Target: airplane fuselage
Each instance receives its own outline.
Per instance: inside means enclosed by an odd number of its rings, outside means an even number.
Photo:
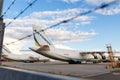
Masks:
[[[71,63],[77,63],[75,62],[80,63],[82,62],[80,61],[87,60],[86,57],[82,56],[79,51],[75,50],[61,49],[53,47],[48,46],[50,47],[44,47],[40,48],[42,47],[34,48],[29,48],[32,50],[42,55],[50,58],[53,59],[57,60],[64,61]],[[88,53],[89,58],[88,56],[88,58],[89,60],[94,58],[95,57],[91,55],[90,57]]]

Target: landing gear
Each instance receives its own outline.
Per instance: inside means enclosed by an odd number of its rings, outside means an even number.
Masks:
[[[70,61],[67,63],[72,64],[81,64],[83,62],[79,61]]]
[[[98,62],[94,61],[93,60],[93,64],[96,64]]]

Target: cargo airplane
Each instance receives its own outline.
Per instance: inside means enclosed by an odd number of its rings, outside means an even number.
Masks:
[[[44,62],[48,62],[49,60],[50,59],[46,58],[45,57],[38,54],[32,53],[30,52],[28,53],[18,54],[13,53],[4,45],[3,44],[2,53],[2,57],[3,57],[9,60],[16,61],[20,61],[28,63],[31,62],[39,62],[37,61]],[[32,54],[28,54],[30,53],[31,53]]]
[[[31,48],[30,49],[35,52],[37,52],[37,53],[49,58],[56,60],[64,61],[69,63],[70,64],[75,64],[79,63],[80,65],[83,61],[86,62],[91,62],[95,63],[100,61],[102,59],[101,55],[105,53],[106,52],[81,52],[76,50],[72,50],[64,49],[56,48],[54,45],[47,36],[46,36],[44,31],[41,31],[40,27],[36,26],[33,26],[33,33],[34,41],[36,46]]]

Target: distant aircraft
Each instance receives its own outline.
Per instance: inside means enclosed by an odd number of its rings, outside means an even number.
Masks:
[[[40,54],[49,58],[56,60],[64,61],[69,63],[70,64],[75,64],[80,63],[80,65],[83,61],[97,63],[95,62],[99,62],[102,58],[100,54],[106,53],[104,52],[81,52],[76,50],[72,50],[64,49],[56,48],[53,44],[48,38],[45,34],[45,33],[44,31],[40,32],[41,31],[40,27],[36,26],[33,26],[33,35],[35,43],[36,46],[32,48],[30,48],[31,50]]]
[[[8,59],[11,59],[12,60],[26,62],[26,63],[29,62],[34,62],[38,61],[47,62],[49,60],[47,59],[43,60],[45,59],[40,59],[40,56],[35,55],[37,56],[29,54],[18,54],[12,53],[4,44],[2,51],[2,56]]]

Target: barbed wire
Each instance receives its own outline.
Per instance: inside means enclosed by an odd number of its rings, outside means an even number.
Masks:
[[[30,7],[38,0],[34,0],[33,2],[29,3],[29,5],[22,10],[19,14],[14,17],[12,21],[10,21],[6,26],[6,27],[12,23],[13,23],[13,21],[14,21],[22,14]]]
[[[3,14],[1,17],[3,18],[10,9],[14,4],[16,0],[13,0],[12,2],[7,9]]]
[[[82,16],[93,12],[97,10],[105,8],[111,5],[116,3],[116,2],[120,1],[120,0],[115,0],[108,3],[104,4],[103,4],[100,6],[93,9],[87,11],[79,14],[75,16],[65,20],[59,22],[51,26],[38,31],[39,32],[42,32],[49,29],[57,26],[63,23],[68,23],[68,22],[77,18],[80,16]],[[33,35],[37,33],[38,32],[32,34],[31,34],[19,39],[16,41],[8,43],[6,43],[6,45],[13,44],[14,43],[22,40],[32,36]]]
[[[46,28],[40,31],[43,31],[54,27],[59,25],[63,23],[66,23],[74,19],[80,17],[78,16],[82,16],[93,12],[99,9],[102,9],[109,6],[110,5],[116,3],[118,1],[114,0],[116,1],[112,1],[108,3],[102,5],[93,9],[86,12],[81,13],[77,15],[66,20],[64,20],[58,23]]]

